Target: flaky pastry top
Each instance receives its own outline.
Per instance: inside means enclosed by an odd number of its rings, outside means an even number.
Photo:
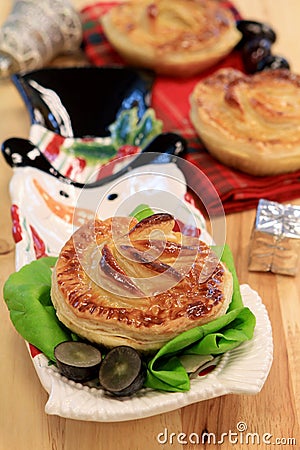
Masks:
[[[215,0],[142,0],[135,2],[127,2],[121,3],[110,9],[108,13],[103,16],[101,20],[106,37],[125,60],[131,64],[152,68],[159,73],[164,73],[173,76],[189,76],[195,73],[200,72],[213,65],[230,52],[241,38],[241,34],[237,29],[233,14],[229,9],[222,6]]]
[[[112,24],[125,34],[129,34],[131,40],[140,45],[146,43],[157,49],[157,51],[165,52],[183,50],[196,50],[213,45],[234,23],[232,13],[226,9],[219,6],[217,1],[211,0],[174,0],[170,2],[169,0],[143,0],[136,2],[126,2],[117,6],[110,11]]]
[[[197,238],[186,238],[179,232],[174,231],[174,218],[168,214],[156,214],[138,224],[135,219],[117,218],[91,221],[78,229],[61,250],[53,275],[53,282],[56,287],[54,303],[59,311],[60,306],[57,302],[62,302],[78,318],[90,319],[95,322],[109,322],[136,329],[148,329],[154,326],[162,326],[162,331],[170,329],[169,324],[177,319],[191,322],[190,327],[202,322],[207,322],[231,300],[231,279],[227,270],[208,246]],[[224,292],[225,277],[230,287]],[[174,324],[173,333],[179,332]]]
[[[221,130],[225,135],[232,136],[235,140],[245,141],[256,146],[260,151],[273,153],[277,146],[284,146],[288,147],[300,144],[300,76],[296,75],[285,69],[268,70],[251,75],[246,75],[237,70],[229,68],[220,70],[197,84],[192,96],[192,100],[196,105],[195,122],[197,122],[197,112],[205,127],[205,122],[209,122]]]

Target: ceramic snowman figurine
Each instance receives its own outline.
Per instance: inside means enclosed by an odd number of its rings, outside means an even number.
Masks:
[[[102,219],[117,216],[128,216],[140,205],[146,205],[156,212],[168,212],[183,222],[187,228],[201,230],[203,240],[207,240],[208,236],[205,229],[205,222],[202,215],[188,199],[186,178],[178,166],[179,158],[169,153],[144,152],[134,156],[125,157],[111,163],[108,175],[95,182],[82,184],[67,178],[58,172],[35,146],[27,140],[12,138],[3,144],[3,153],[7,161],[15,170],[10,185],[14,239],[16,243],[16,265],[17,269],[34,259],[47,255],[57,256],[62,246],[75,230],[86,221],[96,217]],[[146,149],[162,148],[162,141],[166,141],[166,135],[159,135]],[[182,142],[176,135],[168,134],[168,146],[173,139],[174,152]]]

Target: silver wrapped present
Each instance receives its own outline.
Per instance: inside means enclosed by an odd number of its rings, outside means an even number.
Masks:
[[[250,271],[270,271],[275,273],[295,276],[299,269],[300,261],[300,206],[289,205],[285,205],[275,202],[261,199],[258,204],[255,222],[252,233],[250,245],[249,262],[248,267]]]

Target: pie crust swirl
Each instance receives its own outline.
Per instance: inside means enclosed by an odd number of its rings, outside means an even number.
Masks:
[[[155,351],[172,338],[184,331],[215,319],[226,312],[232,296],[232,275],[206,244],[197,238],[189,239],[174,229],[175,220],[168,214],[156,214],[137,223],[135,219],[117,217],[112,219],[91,221],[79,228],[63,247],[53,270],[51,296],[58,317],[68,328],[89,341],[109,347],[120,345],[129,345],[141,351]]]
[[[227,68],[218,71],[197,84],[190,98],[191,108],[190,114],[192,122],[199,136],[210,153],[223,163],[250,174],[262,176],[291,172],[300,169],[300,76],[293,73],[286,69],[268,70],[251,75],[246,75],[239,71],[232,68]]]
[[[222,7],[217,0],[140,0],[135,2],[127,2],[117,5],[101,18],[102,23],[105,34],[110,43],[129,64],[152,69],[156,72],[173,76],[191,76],[212,66],[229,53],[241,38],[241,33],[237,30],[233,14],[229,9]]]

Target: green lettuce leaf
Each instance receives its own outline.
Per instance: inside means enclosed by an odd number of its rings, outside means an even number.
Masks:
[[[249,308],[243,306],[239,285],[232,254],[228,246],[225,245],[221,259],[232,273],[234,290],[231,303],[226,314],[204,325],[196,327],[180,334],[163,346],[150,361],[147,368],[146,386],[154,389],[175,392],[182,392],[190,390],[190,380],[188,375],[177,356],[187,354],[210,355],[219,355],[233,349],[238,346],[243,342],[252,338],[253,336],[256,320],[254,315]]]
[[[11,274],[5,283],[3,293],[5,301],[10,312],[10,318],[15,328],[24,339],[35,346],[52,361],[55,361],[54,354],[54,347],[61,342],[69,340],[77,340],[76,336],[69,330],[58,320],[50,297],[51,279],[51,268],[55,265],[56,257],[43,257],[24,266],[17,272]]]
[[[148,217],[153,214],[154,214],[154,212],[148,205],[144,204],[141,204],[137,206],[130,215],[131,217],[135,217],[138,221],[140,221]]]

